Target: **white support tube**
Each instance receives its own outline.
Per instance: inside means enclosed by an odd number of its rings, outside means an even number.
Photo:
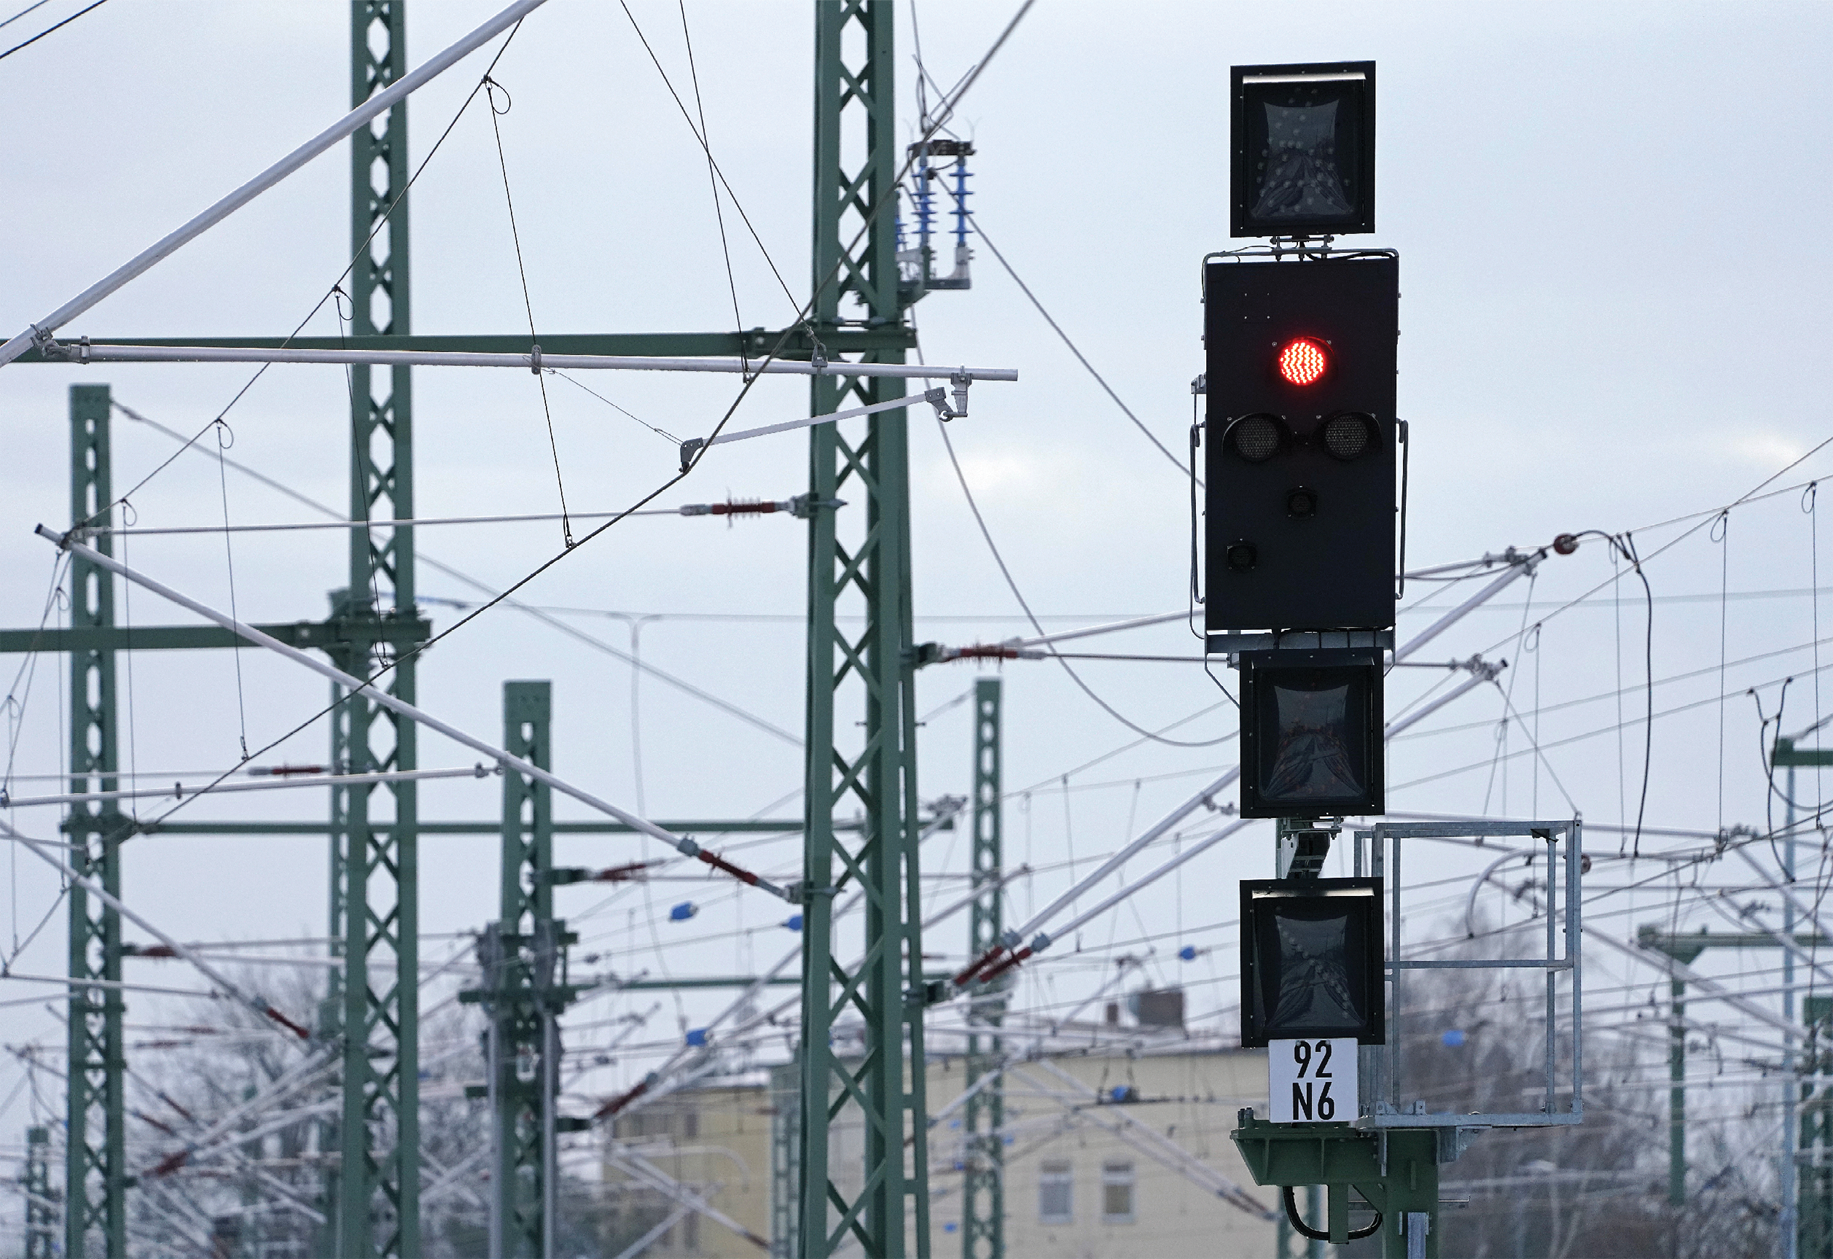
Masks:
[[[727,1037],[715,1039],[711,1034],[728,1019],[754,1003],[769,981],[801,957],[803,946],[798,942],[761,976],[755,980],[700,1030],[708,1033],[706,1050],[716,1050],[727,1040],[742,1036],[761,1024],[770,1021],[800,1000],[799,996],[791,998],[768,1011],[754,1014],[730,1032]],[[643,1108],[680,1087],[661,1089],[689,1059],[699,1060],[702,1055],[697,1047],[682,1045],[665,1061],[645,1076],[645,1091],[616,1113],[626,1114]],[[1003,875],[995,889],[981,888],[925,919],[920,926],[926,930],[969,906],[990,890],[997,890],[1030,868],[1022,867]],[[965,800],[960,806],[933,819],[918,835],[919,845],[965,809]],[[850,897],[835,908],[832,918],[837,921],[856,907],[865,895],[865,889],[857,889]]]
[[[1798,1041],[1805,1035],[1802,1029],[1750,1001],[1711,978],[1662,953],[1626,944],[1610,935],[1587,927],[1583,929],[1584,939],[1599,941],[1635,960],[1667,972],[1669,976],[1701,990],[1704,998],[1722,1001],[1749,1017],[1780,1033],[1786,1041]]]
[[[1483,671],[1475,674],[1435,700],[1414,711],[1387,724],[1384,730],[1384,740],[1390,740],[1405,730],[1474,689],[1494,679],[1494,675]]]
[[[290,1028],[302,1039],[309,1039],[310,1033],[300,1025],[288,1019],[267,1001],[246,993],[189,949],[130,909],[95,880],[78,872],[39,843],[4,822],[0,822],[0,833],[19,843],[48,864],[59,870],[67,878],[101,900],[124,918],[138,926],[200,972],[224,993],[260,1015]]]
[[[717,1223],[768,1253],[771,1243],[714,1207],[703,1197],[641,1156],[615,1147],[607,1154],[607,1161],[666,1196]]]
[[[1020,940],[1036,931],[1064,907],[1074,901],[1142,850],[1170,831],[1187,816],[1203,805],[1215,808],[1212,797],[1238,779],[1241,767],[1237,766],[1229,769],[1108,859],[1093,873],[1079,881],[1044,909],[1031,917],[1021,929],[1005,933],[1008,941]]]
[[[30,349],[38,338],[47,337],[236,211],[364,126],[541,5],[545,0],[516,0],[503,11],[360,106],[254,178],[62,306],[0,346],[0,367],[11,362]]]
[[[1073,1021],[1081,1011],[1102,998],[1116,984],[1122,981],[1129,972],[1121,966],[1078,1004],[1059,1019],[1053,1019],[1023,1047],[1006,1052],[999,1063],[979,1076],[974,1083],[938,1110],[931,1111],[926,1120],[926,1126],[931,1129],[963,1106],[1006,1071],[1021,1062],[1030,1060],[1063,1025]]]
[[[1118,1112],[1117,1107],[1087,1107],[1047,1092],[1043,1094],[1060,1102],[1076,1121],[1088,1122],[1107,1131],[1118,1140],[1243,1212],[1265,1221],[1278,1220],[1278,1215],[1200,1162],[1181,1158],[1163,1147],[1174,1144],[1165,1139],[1151,1140],[1154,1135],[1130,1116],[1120,1116],[1126,1123],[1102,1114],[1102,1110]],[[1026,1082],[1035,1086],[1036,1082],[1027,1077]]]
[[[1545,551],[1521,557],[1512,562],[1509,569],[1457,607],[1448,612],[1426,629],[1394,652],[1393,659],[1397,664],[1406,659],[1477,607],[1486,602],[1522,576],[1533,574]]]
[[[729,433],[723,433],[709,439],[690,440],[684,444],[684,448],[708,447],[768,435],[811,427],[815,425],[905,408],[927,402],[940,404],[946,392],[938,387],[923,394],[910,395],[875,404]]]
[[[1063,631],[1038,637],[1020,640],[1017,645],[1022,648],[1038,647],[1061,641],[1189,619],[1188,611],[1180,611],[1137,618],[1079,629]]]
[[[1171,829],[1185,817],[1240,777],[1239,766],[1230,769],[1142,835],[1123,848],[1093,873],[1079,881],[1044,910],[1032,917],[1023,928],[1005,935],[1008,941],[1021,940],[1039,928],[1066,905],[1079,898],[1127,860]],[[1397,650],[1394,657],[1397,662],[1417,650],[1456,619],[1493,596],[1528,569],[1530,564],[1514,568],[1457,609]],[[1491,678],[1493,673],[1480,668],[1468,679],[1434,702],[1388,725],[1383,737],[1390,738]]]
[[[1123,1106],[1114,1105],[1102,1108],[1137,1132],[1144,1141],[1162,1152],[1155,1159],[1240,1209],[1264,1219],[1273,1219],[1277,1216],[1234,1181],[1158,1130],[1142,1122]],[[1038,1064],[1072,1089],[1086,1088],[1083,1083],[1054,1063],[1044,1059]],[[1081,1099],[1044,1085],[1042,1091],[1067,1105],[1079,1104]],[[1035,1087],[1043,1083],[1021,1072]]]
[[[1809,923],[1817,935],[1825,937],[1828,933],[1817,912],[1798,897],[1790,887],[1767,873],[1751,855],[1747,846],[1739,845],[1736,851],[1768,888],[1779,893],[1801,919]],[[1824,981],[1833,984],[1833,975],[1829,975],[1826,963],[1818,961],[1788,935],[1764,928],[1783,947],[1812,969],[1819,973]]]
[[[539,523],[569,520],[576,522],[646,516],[689,516],[713,513],[696,509],[704,505],[685,505],[680,508],[663,508],[624,512],[580,512],[420,518],[341,519],[318,522],[297,522],[223,526],[113,527],[99,526],[88,529],[94,535],[109,534],[115,536],[172,536],[340,530],[419,528],[431,526],[518,523]]]
[[[451,577],[557,630],[630,665],[634,669],[668,684],[800,749],[802,739],[677,677],[572,626],[536,606],[515,599],[421,552],[417,561]],[[340,511],[298,492],[280,481],[218,452],[219,461],[337,523],[336,527],[367,524],[377,527],[409,526],[413,521],[348,522]],[[115,401],[114,409],[161,432],[182,444],[186,436]]]
[[[1794,909],[1799,916],[1810,923],[1818,934],[1829,935],[1818,914],[1805,902],[1798,897],[1791,888],[1766,872],[1750,854],[1746,845],[1740,844],[1734,849],[1738,854],[1770,889],[1777,891]]]
[[[646,1251],[652,1243],[659,1239],[691,1212],[691,1208],[685,1205],[677,1205],[673,1211],[619,1253],[616,1259],[635,1259]]]
[[[353,691],[365,694],[370,701],[479,753],[505,768],[540,782],[651,837],[663,841],[690,858],[701,858],[701,846],[652,822],[621,809],[527,761],[440,720],[361,679],[311,657],[306,653],[139,573],[67,535],[61,535],[40,524],[35,530],[40,536],[227,629],[250,642],[265,647]],[[787,901],[787,890],[757,875],[747,876],[759,887]]]
[[[1017,381],[1018,369],[909,364],[875,364],[844,361],[750,360],[735,358],[631,356],[582,354],[500,353],[449,351],[126,345],[98,345],[79,340],[46,347],[47,355],[80,364],[109,362],[256,363],[507,368],[529,371],[560,370],[612,370],[763,375],[953,379],[960,377],[977,381]]]
[[[63,976],[36,975],[9,970],[0,976],[0,981],[48,984],[80,989],[113,989],[125,992],[145,992],[166,995],[176,995],[207,1000],[224,1000],[233,999],[222,993],[201,990],[177,988],[120,981],[80,979]],[[29,1000],[42,999],[35,997]]]
[[[274,777],[260,782],[208,784],[192,787],[179,783],[168,789],[138,789],[13,798],[0,791],[0,808],[19,808],[128,799],[184,799],[198,796],[323,786],[334,786],[457,778],[484,778],[493,772],[481,764],[470,768],[383,772],[364,774],[326,775],[302,774],[296,777]]]
[[[1057,930],[1054,936],[1039,932],[1029,947],[1033,955],[1043,950],[1053,938],[1061,938],[1209,849],[1249,825],[1253,819],[1240,819],[1195,842],[1181,853],[1142,877],[1131,882],[1092,908],[1078,915]]]

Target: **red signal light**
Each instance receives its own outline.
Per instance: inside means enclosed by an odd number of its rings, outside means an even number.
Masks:
[[[1280,376],[1288,383],[1302,387],[1313,385],[1324,375],[1329,365],[1328,351],[1322,343],[1310,337],[1298,337],[1281,347],[1277,359],[1277,366]]]

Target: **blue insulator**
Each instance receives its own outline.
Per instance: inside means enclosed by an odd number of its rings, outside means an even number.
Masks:
[[[693,902],[682,902],[672,907],[669,912],[670,921],[686,921],[694,917],[698,911],[698,907]]]
[[[1443,1044],[1448,1047],[1461,1047],[1465,1041],[1465,1033],[1458,1029],[1452,1029],[1444,1032],[1441,1038]]]
[[[957,162],[955,169],[956,185],[954,193],[957,245],[965,245],[968,234],[966,199],[971,195],[966,182],[969,175],[964,157]]]
[[[1177,955],[1181,960],[1188,961],[1194,961],[1198,954],[1197,949],[1193,946],[1187,945],[1180,949]]]
[[[693,1047],[703,1047],[707,1044],[708,1030],[703,1028],[689,1030],[686,1034],[686,1045]]]
[[[803,929],[804,919],[802,914],[798,913],[792,915],[784,921],[782,925],[786,928],[792,931],[799,932]]]
[[[919,247],[927,250],[932,232],[934,215],[932,206],[930,186],[928,157],[925,151],[919,155],[915,175],[915,213],[917,225]]]

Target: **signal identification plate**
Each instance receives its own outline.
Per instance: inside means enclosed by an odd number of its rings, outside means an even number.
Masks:
[[[1358,1042],[1354,1037],[1268,1041],[1270,1123],[1321,1122],[1348,1122],[1358,1118]]]

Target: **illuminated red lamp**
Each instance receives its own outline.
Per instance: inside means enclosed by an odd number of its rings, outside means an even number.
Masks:
[[[1286,343],[1279,351],[1276,365],[1282,379],[1296,386],[1305,387],[1316,383],[1327,371],[1329,364],[1328,351],[1322,343],[1312,337],[1300,337]]]

